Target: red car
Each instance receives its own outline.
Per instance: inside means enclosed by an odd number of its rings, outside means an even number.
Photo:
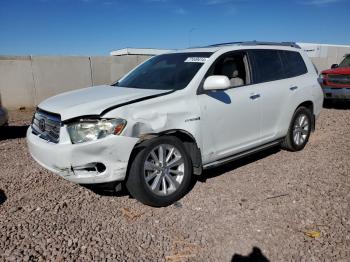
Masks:
[[[326,99],[350,99],[350,54],[347,54],[339,65],[334,63],[331,67],[331,69],[323,71],[320,76],[321,81],[321,85]]]

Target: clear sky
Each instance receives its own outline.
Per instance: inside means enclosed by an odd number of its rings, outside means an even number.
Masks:
[[[108,55],[110,51],[126,47],[143,48],[182,48],[224,42],[247,40],[312,42],[338,44],[350,44],[350,0],[197,0],[56,0],[0,0],[0,55]]]

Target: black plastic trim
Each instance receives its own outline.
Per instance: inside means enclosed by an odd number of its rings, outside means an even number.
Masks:
[[[63,124],[66,124],[75,122],[79,122],[81,120],[87,120],[85,119],[92,120],[97,120],[101,118],[101,116],[99,115],[84,115],[80,116],[72,118],[62,121]]]
[[[281,138],[265,144],[264,144],[248,150],[229,156],[212,162],[207,164],[203,165],[203,169],[207,169],[222,165],[232,161],[234,161],[238,159],[243,158],[250,155],[264,150],[278,145],[281,144],[284,138]]]

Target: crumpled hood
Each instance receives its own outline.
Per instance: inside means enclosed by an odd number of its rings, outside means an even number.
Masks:
[[[39,108],[46,111],[59,114],[61,115],[61,120],[65,120],[85,115],[100,115],[105,110],[111,107],[137,99],[168,92],[170,90],[160,90],[129,88],[118,87],[105,85],[90,87],[64,93],[52,97],[44,101],[38,105]]]

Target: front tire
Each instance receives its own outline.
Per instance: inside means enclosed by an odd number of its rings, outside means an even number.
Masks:
[[[299,151],[303,149],[307,143],[311,133],[312,125],[312,114],[308,108],[304,107],[299,107],[295,112],[292,118],[290,126],[287,134],[282,144],[283,148],[293,152],[295,151]]]
[[[134,198],[147,205],[158,207],[168,206],[176,201],[186,194],[190,184],[192,175],[191,161],[182,143],[178,138],[169,136],[154,138],[150,141],[146,141],[144,145],[140,145],[140,149],[133,160],[130,166],[126,186],[129,192]]]

